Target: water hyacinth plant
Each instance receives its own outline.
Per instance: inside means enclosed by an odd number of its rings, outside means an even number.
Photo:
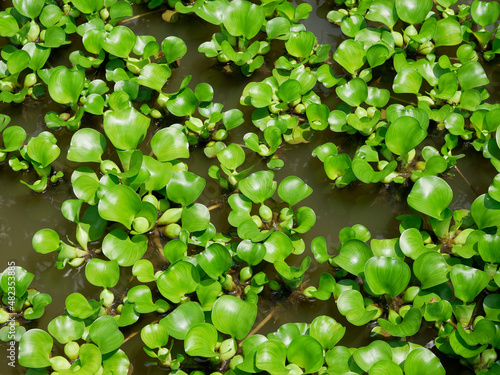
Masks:
[[[190,374],[440,374],[462,372],[493,374],[499,373],[500,325],[500,104],[492,86],[498,65],[500,5],[495,1],[417,0],[336,0],[315,5],[286,0],[140,0],[11,1],[0,12],[0,172],[7,191],[0,196],[1,209],[11,207],[11,190],[19,201],[48,202],[58,213],[38,215],[35,202],[25,211],[22,238],[31,238],[30,253],[10,251],[18,245],[9,236],[10,221],[1,218],[6,257],[14,258],[0,274],[0,340],[16,348],[15,365],[28,374],[109,374],[152,373]],[[58,280],[58,288],[50,289],[50,280]],[[22,264],[34,258],[34,269]],[[38,111],[33,122],[25,114]],[[477,170],[461,173],[472,164]]]

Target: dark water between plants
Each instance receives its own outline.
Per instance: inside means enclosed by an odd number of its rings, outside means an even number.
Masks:
[[[55,256],[35,253],[31,245],[32,236],[38,229],[51,228],[57,231],[63,240],[66,236],[73,240],[75,226],[62,216],[60,208],[63,201],[73,197],[69,179],[71,171],[75,165],[65,159],[72,133],[62,129],[56,133],[62,156],[53,164],[56,169],[66,172],[63,181],[41,194],[33,193],[18,181],[34,182],[35,174],[27,172],[14,173],[5,163],[0,164],[0,270],[7,268],[7,262],[12,261],[36,275],[31,286],[51,295],[53,299],[42,318],[38,322],[38,326],[45,329],[49,321],[64,312],[64,300],[71,293],[84,290],[88,298],[98,299],[99,290],[88,283],[83,272],[72,268],[59,270],[54,266]],[[309,244],[316,236],[325,236],[331,253],[339,245],[338,232],[344,227],[362,223],[369,229],[375,239],[399,237],[397,215],[413,212],[406,204],[407,187],[354,183],[342,190],[332,189],[324,172],[322,163],[311,157],[312,150],[318,145],[330,141],[348,148],[354,141],[345,136],[337,137],[330,132],[324,132],[323,137],[318,137],[308,144],[282,146],[279,156],[286,162],[283,171],[275,174],[278,182],[287,175],[300,176],[315,192],[301,203],[312,208],[317,216],[316,225],[304,237],[307,249],[302,256],[290,256],[289,261],[299,263],[303,256],[310,255]],[[153,35],[160,42],[167,36],[174,35],[183,39],[188,47],[188,53],[181,61],[181,66],[174,71],[163,91],[176,92],[181,82],[188,73],[193,75],[191,87],[200,82],[206,82],[213,86],[215,93],[214,101],[224,103],[225,109],[238,108],[245,112],[246,123],[231,132],[230,142],[243,143],[242,135],[255,129],[250,120],[251,110],[238,104],[241,93],[247,82],[261,80],[270,74],[273,61],[284,51],[284,46],[275,46],[265,58],[267,64],[249,78],[226,72],[214,61],[197,52],[198,46],[209,39],[218,28],[194,17],[182,15],[177,23],[167,24],[161,18],[161,11],[125,23],[138,34]],[[294,300],[275,302],[261,298],[256,325],[274,310],[273,317],[258,333],[272,332],[285,322],[311,322],[317,315],[330,315],[348,328],[345,336],[339,344],[351,347],[365,346],[369,343],[370,326],[356,327],[349,324],[337,311],[333,300],[310,302]],[[469,208],[476,196],[486,192],[496,173],[491,164],[472,148],[464,145],[462,152],[468,156],[458,161],[458,169],[453,169],[444,177],[453,189],[454,197],[450,209]],[[0,104],[0,112],[12,117],[12,124],[23,126],[31,137],[46,129],[43,117],[49,109],[61,112],[62,106],[50,102],[46,95],[39,101],[28,100],[23,104]],[[330,25],[325,16],[332,7],[333,1],[308,1],[315,9],[304,23],[309,31],[313,31],[321,43],[330,43],[333,52],[343,39],[340,28]],[[218,183],[208,177],[207,171],[213,161],[206,158],[201,149],[195,149],[189,161],[190,170],[206,179],[208,184],[200,200],[207,206],[219,202],[221,192]],[[136,374],[161,374],[168,370],[144,364],[151,359],[143,352],[141,339],[137,336],[121,346],[130,359]],[[490,102],[500,102],[498,58],[491,63],[486,63],[485,68],[490,79]],[[227,229],[227,208],[221,207],[211,211],[211,220],[219,230]],[[312,285],[317,285],[320,274],[328,269],[329,265],[321,265],[313,261],[305,278]],[[322,88],[318,90],[324,102],[332,109],[338,102],[334,90]],[[125,337],[138,333],[142,327],[155,318],[151,315],[137,324],[125,329]],[[113,290],[116,296],[123,295],[130,286],[125,283],[131,277],[121,277],[121,282]],[[449,373],[455,374],[470,373],[465,368],[457,368],[458,363],[447,363],[441,358]],[[434,337],[423,330],[412,339],[423,346]],[[0,353],[0,374],[9,374],[5,355]],[[51,61],[52,65],[69,63],[65,55]],[[135,14],[150,12],[147,8],[137,7]],[[89,119],[83,125],[100,126]],[[249,162],[265,164],[254,156]],[[24,373],[20,367],[11,373]],[[390,72],[378,71],[380,77]]]

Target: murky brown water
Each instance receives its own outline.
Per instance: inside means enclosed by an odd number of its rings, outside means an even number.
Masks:
[[[38,323],[39,328],[46,329],[48,322],[56,316],[64,313],[64,303],[66,296],[75,291],[83,292],[89,298],[97,299],[99,291],[87,282],[82,271],[75,269],[58,270],[54,265],[55,255],[36,254],[31,247],[31,238],[37,230],[48,227],[57,231],[61,238],[74,238],[74,225],[66,220],[60,212],[62,201],[73,197],[68,181],[75,164],[64,160],[72,134],[62,129],[56,133],[62,152],[54,167],[67,173],[62,183],[49,188],[44,194],[36,194],[20,183],[21,179],[32,182],[35,177],[33,173],[15,173],[5,163],[0,165],[0,244],[1,258],[0,269],[4,269],[11,260],[36,275],[32,286],[51,295],[53,300]],[[370,230],[373,238],[393,238],[399,236],[397,215],[412,212],[401,193],[405,187],[387,188],[381,185],[355,183],[344,189],[332,189],[325,175],[322,163],[309,155],[317,145],[336,139],[326,130],[323,138],[319,137],[309,144],[282,147],[280,154],[286,166],[275,174],[278,181],[290,174],[299,176],[314,189],[314,193],[301,203],[312,207],[317,216],[317,223],[304,237],[308,249],[302,256],[292,256],[286,261],[297,264],[305,255],[310,255],[309,246],[311,240],[318,235],[326,237],[330,251],[339,245],[338,233],[343,227],[361,223]],[[194,17],[184,16],[175,24],[168,24],[161,20],[159,12],[149,16],[136,19],[125,24],[140,34],[154,35],[160,43],[166,36],[175,35],[182,38],[188,46],[188,53],[181,61],[181,67],[175,69],[164,91],[173,93],[187,74],[193,75],[190,87],[200,82],[209,82],[215,90],[214,100],[225,104],[225,109],[240,108],[245,114],[247,122],[231,133],[231,141],[241,143],[244,133],[255,130],[250,120],[251,109],[239,106],[239,98],[244,87],[248,82],[261,80],[269,74],[273,61],[282,51],[277,50],[266,56],[266,65],[250,78],[224,72],[217,63],[197,52],[197,47],[219,29]],[[454,197],[451,208],[469,208],[475,197],[485,192],[496,173],[489,162],[471,148],[464,148],[467,157],[458,161],[461,174],[452,169],[445,179],[453,187]],[[273,331],[286,322],[311,322],[318,314],[330,315],[349,328],[340,345],[355,347],[367,344],[370,327],[353,327],[337,312],[334,302],[330,301],[301,302],[276,310],[273,318],[262,328],[261,333]],[[23,126],[31,137],[46,129],[42,118],[48,110],[60,110],[61,106],[50,102],[47,95],[39,101],[29,101],[23,104],[0,104],[0,112],[12,116],[12,124]],[[339,28],[331,25],[326,19],[326,14],[332,7],[332,1],[309,1],[314,8],[309,19],[304,21],[307,28],[315,33],[321,43],[330,43],[333,50],[343,40]],[[220,195],[220,186],[207,176],[207,169],[214,162],[205,157],[200,149],[195,149],[189,162],[191,170],[207,179],[207,187],[201,198],[204,204],[216,202]],[[144,364],[151,360],[142,350],[142,343],[138,336],[124,343],[123,348],[129,357],[137,374],[164,374],[166,370]],[[498,59],[487,65],[491,84],[492,102],[500,98],[493,92],[500,83]],[[313,262],[305,278],[312,285],[316,285],[321,272],[327,271],[329,267]],[[227,208],[212,210],[212,220],[219,230],[226,228]],[[277,305],[261,298],[258,320],[262,320]],[[126,337],[138,331],[154,317],[150,315],[124,332]],[[332,105],[338,101],[333,90],[323,89],[321,91],[327,105]],[[126,281],[130,277],[122,277],[124,281],[114,289],[115,295],[122,295],[127,289]],[[5,355],[0,353],[0,374],[6,374]],[[425,334],[416,340],[421,344],[427,343]],[[136,14],[147,12],[147,8],[137,7]],[[65,60],[57,60],[56,64],[66,64]],[[24,373],[19,366],[14,373]]]

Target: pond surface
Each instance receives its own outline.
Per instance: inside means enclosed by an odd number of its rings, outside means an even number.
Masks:
[[[70,293],[83,291],[88,298],[98,299],[99,289],[89,285],[82,270],[70,268],[59,270],[54,265],[56,255],[43,255],[34,252],[31,245],[32,236],[39,229],[52,228],[63,238],[73,239],[75,226],[62,216],[60,209],[63,201],[73,197],[69,177],[76,164],[65,160],[72,132],[61,130],[55,131],[62,154],[53,166],[65,172],[64,180],[41,194],[33,193],[18,181],[34,182],[35,176],[33,172],[14,173],[6,163],[0,164],[0,250],[2,255],[0,269],[7,268],[7,262],[12,261],[36,275],[32,287],[52,295],[53,301],[37,324],[43,329],[56,316],[64,313],[64,300]],[[315,190],[302,204],[311,207],[317,215],[317,223],[304,237],[306,252],[300,256],[291,256],[287,261],[298,264],[304,255],[311,255],[309,248],[310,241],[317,236],[325,236],[331,254],[339,244],[338,233],[342,228],[356,224],[364,224],[376,239],[399,237],[397,215],[415,213],[406,204],[407,186],[354,183],[343,189],[333,189],[325,174],[322,163],[310,154],[317,145],[332,141],[348,150],[356,145],[355,137],[337,136],[330,132],[324,132],[308,144],[282,146],[279,153],[286,166],[275,174],[278,182],[288,175],[297,175]],[[182,60],[179,68],[175,69],[163,91],[175,92],[187,74],[193,74],[192,85],[206,81],[215,89],[214,101],[224,103],[225,109],[240,108],[245,114],[246,123],[230,133],[231,142],[241,143],[244,134],[255,129],[250,120],[251,108],[240,106],[239,99],[245,85],[251,81],[259,81],[269,75],[274,61],[284,51],[284,46],[274,46],[270,54],[265,56],[266,64],[250,78],[224,71],[218,63],[197,52],[198,46],[209,39],[219,29],[195,17],[181,15],[178,22],[170,24],[161,19],[161,11],[125,23],[139,35],[154,35],[159,42],[169,35],[179,36],[187,43],[188,53]],[[339,344],[353,348],[369,344],[370,326],[355,327],[351,325],[338,313],[333,300],[309,302],[293,298],[269,300],[261,298],[256,325],[272,313],[270,318],[258,333],[272,332],[285,322],[311,322],[318,314],[330,315],[347,327],[346,335]],[[454,197],[450,209],[469,208],[476,196],[486,192],[496,172],[490,162],[465,143],[461,151],[468,157],[458,160],[458,166],[443,176],[453,189]],[[12,124],[23,126],[31,137],[45,130],[44,115],[49,109],[61,112],[62,106],[52,102],[46,94],[40,101],[27,100],[24,104],[0,104],[0,113],[12,116]],[[333,1],[309,1],[314,8],[309,19],[303,21],[309,31],[313,31],[321,43],[329,43],[333,51],[344,39],[339,28],[325,20]],[[205,178],[208,185],[199,201],[207,206],[219,203],[222,191],[217,182],[208,177],[207,171],[213,161],[206,158],[201,149],[195,149],[188,163],[191,171]],[[145,365],[151,359],[143,352],[141,339],[136,337],[127,341],[122,347],[130,359],[136,374],[162,374],[168,371],[155,365]],[[498,102],[500,98],[498,58],[486,67],[491,84],[488,88],[491,94],[490,102]],[[223,205],[211,211],[212,221],[220,231],[226,229],[228,209]],[[305,278],[310,285],[316,285],[320,274],[330,268],[313,261]],[[322,100],[332,109],[339,101],[333,89],[317,88]],[[151,314],[134,326],[124,329],[125,337],[132,337],[156,317]],[[445,361],[441,355],[444,364],[452,374],[467,374],[468,370],[455,368],[459,361]],[[131,277],[121,277],[122,282],[113,289],[114,295],[123,295],[130,286],[125,282]],[[423,346],[434,338],[423,330],[412,339]],[[61,56],[50,57],[52,65],[68,64],[66,52]],[[6,374],[11,369],[4,365],[5,354],[0,356],[0,374]],[[161,263],[158,250],[152,249],[146,256]],[[93,118],[86,118],[82,126],[101,126]],[[134,13],[139,15],[150,12],[146,7],[137,6]],[[256,169],[265,164],[253,155],[248,164],[257,163]],[[383,76],[388,72],[378,71],[373,74]],[[24,373],[20,367],[11,373]]]

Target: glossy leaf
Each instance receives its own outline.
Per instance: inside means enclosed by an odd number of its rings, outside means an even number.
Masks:
[[[184,296],[186,294],[194,292],[200,280],[199,274],[196,268],[190,263],[179,261],[171,266],[157,278],[158,289],[163,296],[174,303],[179,303]]]
[[[310,328],[310,335],[316,339],[322,346],[326,350],[332,349],[342,338],[345,334],[346,328],[344,327],[334,319],[328,316],[321,315],[315,318],[312,322]]]
[[[125,267],[132,266],[147,252],[147,237],[143,235],[136,235],[131,238],[128,236],[126,232],[118,228],[107,234],[102,243],[102,251],[110,260],[116,260],[119,265]]]
[[[455,296],[465,303],[472,302],[476,297],[486,286],[490,282],[490,277],[486,272],[461,264],[457,264],[450,270],[450,278],[454,288]]]
[[[421,253],[413,264],[413,270],[416,277],[420,280],[422,289],[427,289],[449,281],[449,270],[446,261],[440,253],[432,251]]]
[[[136,149],[139,143],[144,139],[150,123],[150,119],[135,109],[131,107],[132,108],[122,109],[115,111],[107,112],[104,116],[103,124],[105,133],[115,147],[122,150],[132,150]]]
[[[394,297],[400,294],[408,285],[411,275],[411,271],[408,265],[403,261],[389,257],[372,257],[365,263],[365,274],[366,280],[371,290],[377,295],[388,294]]]
[[[178,340],[184,340],[190,329],[198,324],[203,323],[205,319],[203,311],[198,303],[190,301],[180,305],[173,311],[160,321],[160,325],[165,326],[169,335]]]
[[[420,124],[415,118],[407,116],[403,116],[398,118],[393,122],[390,125],[385,136],[385,140],[387,148],[396,155],[402,155],[406,154],[419,145],[427,136],[427,131],[421,128]]]
[[[292,340],[287,349],[287,357],[290,362],[304,369],[305,374],[315,373],[321,368],[324,362],[323,352],[323,348],[317,340],[311,336],[305,335],[301,335]]]
[[[257,314],[257,305],[250,301],[244,301],[231,295],[223,295],[217,299],[212,310],[212,321],[214,325],[220,332],[228,334],[241,341],[250,331],[255,321]]]
[[[407,198],[408,203],[413,209],[437,219],[442,219],[445,212],[453,197],[452,191],[449,185],[443,180],[438,177],[430,176],[426,176],[421,178],[416,182]]]
[[[200,323],[190,329],[185,338],[184,344],[184,348],[187,354],[191,356],[210,357],[216,357],[215,349],[217,342],[218,335],[217,331],[213,325],[206,323]]]
[[[31,329],[22,336],[19,345],[18,361],[20,365],[29,368],[40,368],[47,367],[51,365],[50,359],[49,359],[53,345],[53,338],[47,333],[40,329]]]
[[[361,241],[356,239],[352,239],[344,243],[341,248],[338,256],[334,258],[335,263],[348,272],[354,275],[359,276],[363,272],[365,268],[365,263],[374,255],[368,245]]]
[[[222,245],[217,243],[214,243],[209,246],[197,256],[197,260],[200,266],[210,278],[217,279],[224,274],[230,269],[232,265],[232,261],[231,256],[228,250]]]
[[[432,0],[396,0],[395,2],[397,13],[400,19],[404,21],[413,25],[420,23],[425,19],[428,13],[432,10],[433,4]]]
[[[124,337],[120,330],[119,330],[117,321],[112,316],[106,315],[102,316],[93,322],[89,330],[89,336],[92,341],[98,346],[101,353],[106,354],[115,350],[119,348],[124,341]]]
[[[50,95],[53,100],[60,104],[76,104],[81,93],[84,87],[85,75],[83,71],[77,70],[71,70],[61,65],[53,70],[50,76],[48,84],[48,90]]]
[[[204,179],[188,171],[178,171],[173,173],[172,177],[167,186],[167,196],[172,201],[180,204],[183,206],[187,206],[193,203],[201,194],[205,188],[206,182]]]

